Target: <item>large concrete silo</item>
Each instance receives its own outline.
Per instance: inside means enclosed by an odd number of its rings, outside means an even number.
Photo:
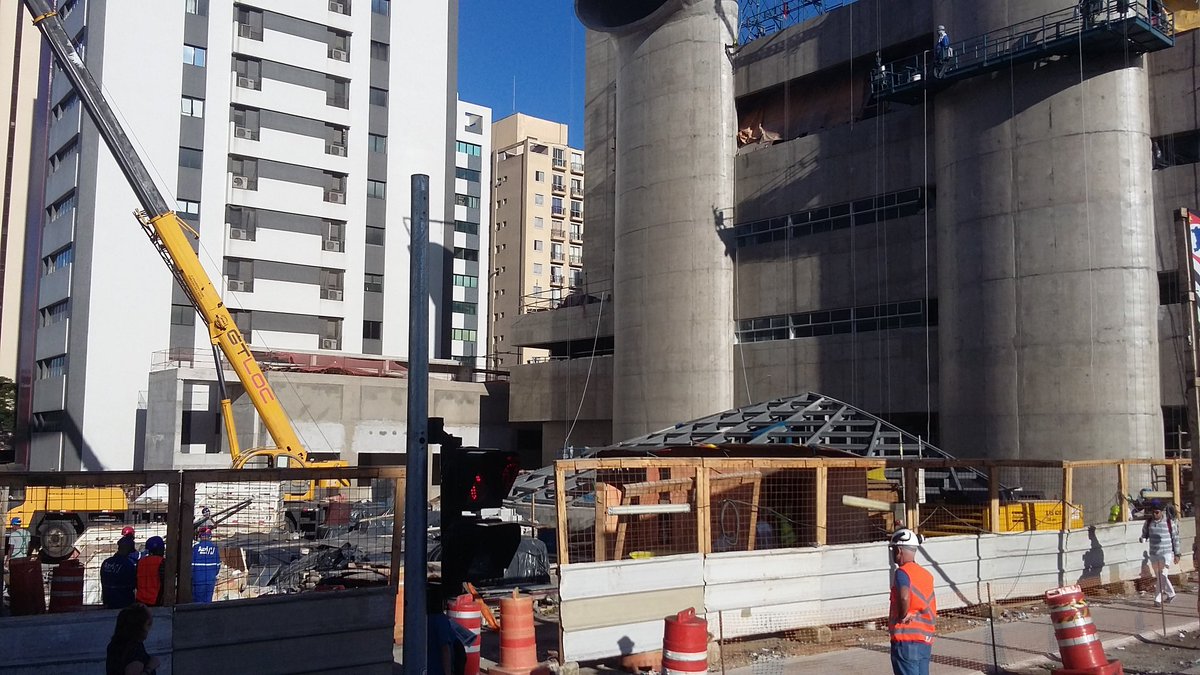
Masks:
[[[732,260],[718,232],[734,203],[735,116],[732,68],[726,49],[735,43],[738,4],[733,0],[576,0],[576,14],[588,28],[613,35],[618,50],[613,311],[615,324],[613,440],[629,438],[731,407],[733,386]]]
[[[958,456],[1027,459],[1081,459],[1163,456],[1157,337],[1157,287],[1152,204],[1149,102],[1145,58],[1125,51],[1082,52],[1078,55],[1022,65],[961,81],[931,98],[936,170],[941,422],[943,448]],[[1062,9],[1062,1],[1016,0],[1000,3],[968,3],[940,0],[936,17],[958,41]],[[1089,492],[1098,503],[1113,499],[1113,476],[1090,485],[1076,483],[1076,495]]]

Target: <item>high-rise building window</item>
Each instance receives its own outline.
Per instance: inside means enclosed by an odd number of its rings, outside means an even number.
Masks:
[[[373,152],[385,153],[387,150],[387,135],[372,134],[368,134],[368,146],[370,151]]]
[[[383,284],[383,275],[379,274],[372,274],[368,273],[364,275],[364,291],[382,293],[384,289]]]
[[[236,75],[236,84],[238,87],[257,90],[261,90],[261,61],[254,59],[250,59],[238,56],[234,58],[234,68]]]
[[[473,342],[477,340],[477,331],[469,329],[457,329],[452,329],[452,340],[469,342]]]
[[[182,96],[181,101],[181,115],[185,117],[204,118],[204,99],[186,96]]]
[[[196,314],[195,308],[190,305],[175,305],[173,304],[171,308],[171,325],[194,326]]]
[[[479,252],[475,249],[463,247],[455,247],[453,252],[454,258],[467,261],[479,262]]]
[[[179,147],[179,166],[184,168],[201,169],[202,167],[203,154],[201,150],[193,148]]]
[[[375,198],[382,199],[386,199],[386,182],[374,180],[367,180],[367,196]]]
[[[460,232],[468,234],[478,234],[479,228],[479,224],[474,222],[457,220],[455,222],[454,228],[456,232]]]
[[[540,251],[544,250],[544,240],[533,240],[533,251]]]
[[[545,224],[544,222],[544,218],[539,216],[535,216],[533,220],[535,229],[544,229]]]
[[[381,339],[382,331],[382,321],[363,321],[363,339],[379,340]]]
[[[205,67],[206,63],[206,48],[185,44],[183,50],[183,63],[199,67]]]
[[[481,156],[482,149],[480,145],[461,141],[456,141],[456,151],[471,156]]]
[[[535,172],[535,182],[545,182],[545,172],[539,170]]]
[[[535,205],[540,205],[538,206],[544,205],[545,199],[545,195],[541,194],[535,193],[534,197],[534,201]]]
[[[480,198],[475,196],[459,194],[455,194],[455,204],[471,208],[480,208]]]
[[[377,245],[382,246],[385,242],[385,229],[381,227],[368,226],[366,228],[366,244],[371,245]]]
[[[47,327],[64,321],[69,318],[69,300],[63,300],[47,307],[39,310],[40,327]]]
[[[43,276],[49,276],[66,268],[72,264],[73,260],[73,248],[69,245],[59,251],[43,258],[42,262],[43,272]]]
[[[185,13],[195,15],[199,15],[203,16],[208,14],[208,4],[209,0],[184,0],[185,9]]]
[[[47,214],[49,221],[53,222],[65,217],[70,216],[75,210],[77,203],[76,191],[71,190],[68,194],[57,201],[47,208]]]
[[[383,61],[388,61],[390,57],[390,46],[386,43],[375,41],[370,41],[370,55],[372,59]]]
[[[481,171],[460,167],[456,167],[456,178],[462,179],[471,182],[479,183],[481,180]]]
[[[378,14],[386,16],[390,14],[390,0],[372,0],[372,12]]]
[[[457,313],[467,315],[477,315],[477,303],[454,301],[452,303],[452,313]]]
[[[41,380],[65,375],[67,364],[67,355],[60,355],[49,359],[45,359],[37,361],[37,379]]]
[[[388,106],[388,91],[384,89],[373,87],[369,88],[369,104],[384,107]]]
[[[535,275],[541,275],[543,272],[543,267],[542,263],[533,263],[532,268],[532,273]]]
[[[176,213],[181,214],[179,215],[198,217],[200,213],[200,202],[193,200],[177,199],[177,204]]]
[[[478,276],[454,274],[452,280],[453,285],[468,288],[476,288],[478,285]]]

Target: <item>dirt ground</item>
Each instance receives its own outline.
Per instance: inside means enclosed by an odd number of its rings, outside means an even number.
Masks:
[[[1174,633],[1165,639],[1151,639],[1139,640],[1126,646],[1111,650],[1106,655],[1111,659],[1120,660],[1127,675],[1179,675],[1200,671],[1200,650],[1200,631]],[[1007,671],[1012,675],[1048,675],[1051,671],[1051,666]]]

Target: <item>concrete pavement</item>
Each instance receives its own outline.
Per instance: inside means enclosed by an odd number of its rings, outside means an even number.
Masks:
[[[939,635],[935,643],[930,673],[937,675],[956,675],[991,672],[996,659],[1004,670],[1024,668],[1058,659],[1058,651],[1048,613],[1013,622],[997,621],[995,627],[995,652],[990,628],[985,621],[978,627],[950,634]],[[1164,617],[1168,635],[1198,628],[1195,593],[1180,593],[1175,602],[1162,609],[1155,607],[1147,596],[1143,599],[1116,599],[1090,602],[1094,622],[1110,659],[1120,659],[1120,647],[1138,639],[1161,637]],[[786,673],[839,673],[844,675],[891,672],[888,645],[885,641],[817,655],[770,661],[725,671],[730,675],[772,675]]]

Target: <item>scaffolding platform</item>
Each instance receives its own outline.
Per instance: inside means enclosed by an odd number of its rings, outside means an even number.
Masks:
[[[1073,55],[1124,52],[1137,55],[1172,47],[1175,41],[1174,18],[1161,2],[1153,0],[1097,0],[1088,13],[1076,5],[951,44],[950,53],[944,58],[938,60],[933,49],[876,67],[871,77],[871,103],[890,101],[912,104],[920,103],[927,93],[933,93],[954,83],[1020,64]]]

